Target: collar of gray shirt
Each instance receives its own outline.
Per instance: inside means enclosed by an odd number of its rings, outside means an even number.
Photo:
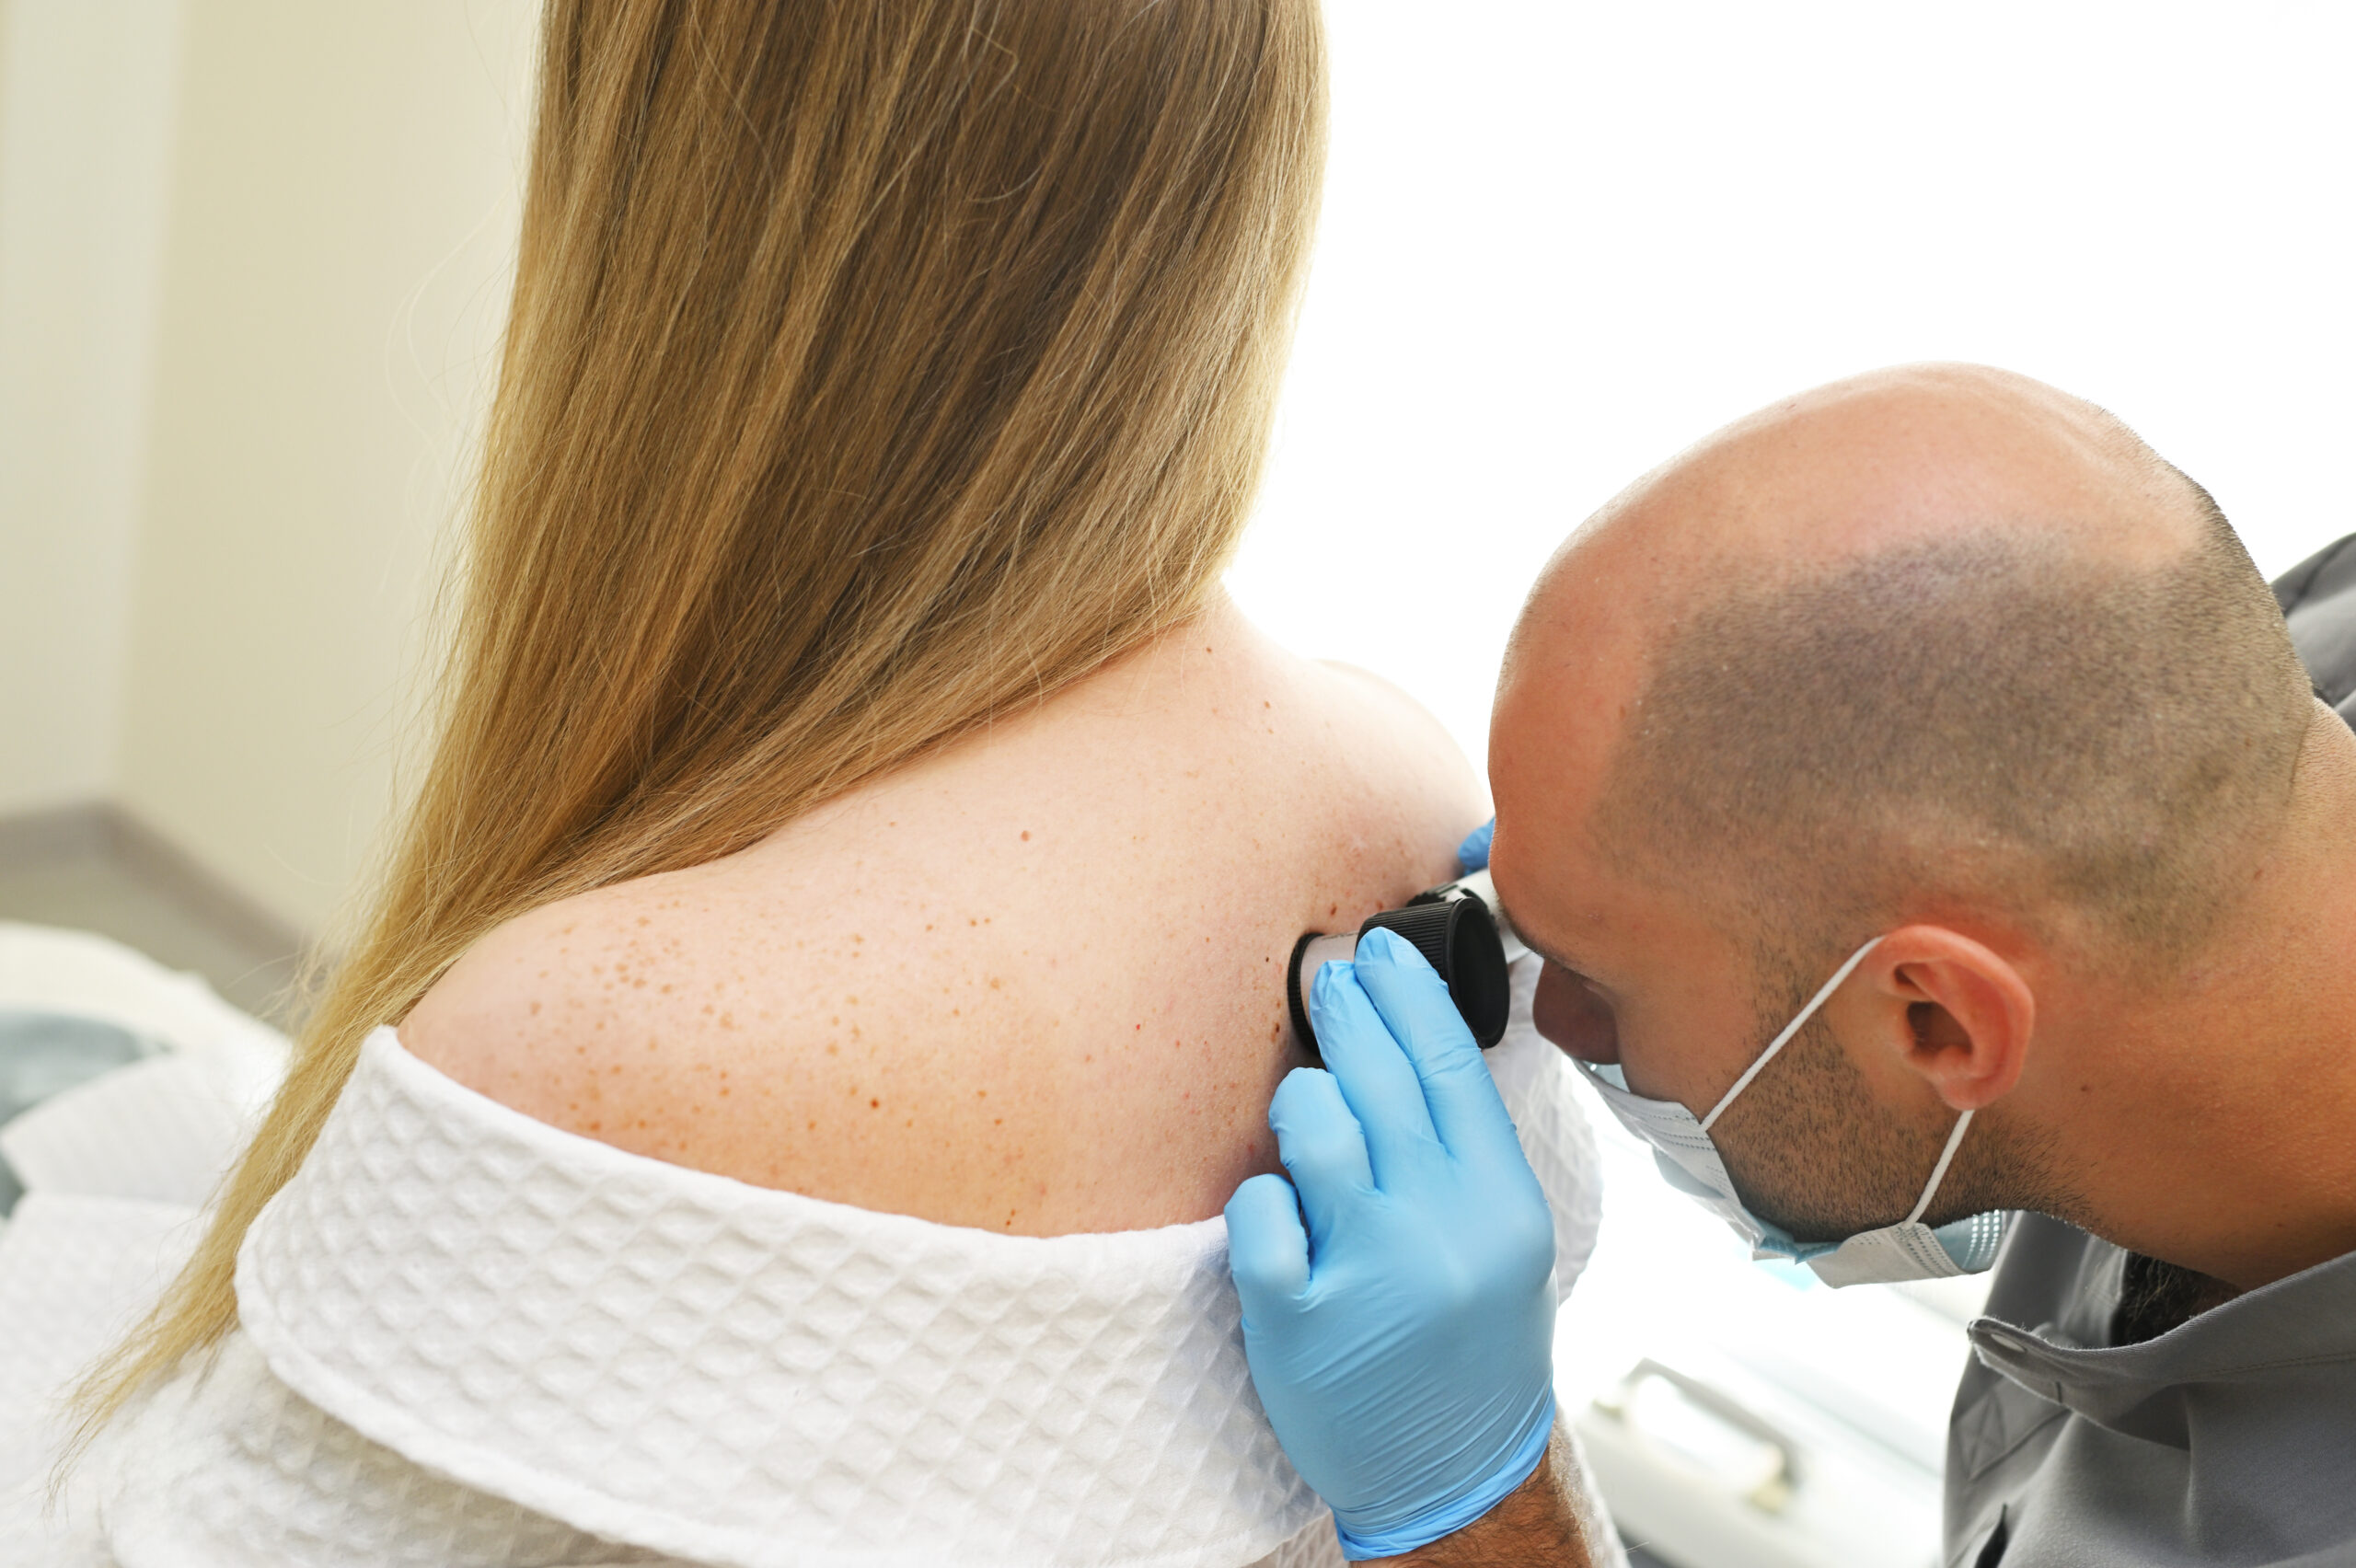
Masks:
[[[1986,1315],[1969,1327],[1975,1358],[1959,1389],[1949,1439],[1946,1517],[1949,1563],[2192,1564],[2356,1561],[2356,1254],[2349,1254],[2223,1302],[2139,1343],[2112,1342],[2129,1253],[2054,1219],[2024,1215],[2014,1220],[1997,1266]]]

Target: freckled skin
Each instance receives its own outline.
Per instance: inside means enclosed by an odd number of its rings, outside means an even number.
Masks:
[[[1477,778],[1433,721],[1372,678],[1285,655],[1222,603],[1200,622],[1019,716],[822,807],[736,857],[566,900],[509,923],[462,959],[399,1026],[407,1048],[460,1082],[553,1124],[632,1151],[756,1183],[940,1222],[1036,1235],[1149,1228],[1210,1217],[1248,1174],[1278,1169],[1265,1107],[1282,1074],[1303,1062],[1285,1024],[1283,962],[1302,928],[1339,929],[1454,872],[1453,845],[1487,813]]]

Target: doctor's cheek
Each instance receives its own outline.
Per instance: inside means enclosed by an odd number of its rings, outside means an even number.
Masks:
[[[1549,962],[1542,967],[1533,995],[1531,1022],[1539,1034],[1574,1057],[1596,1065],[1613,1065],[1621,1060],[1616,1021],[1612,1009],[1575,974]]]

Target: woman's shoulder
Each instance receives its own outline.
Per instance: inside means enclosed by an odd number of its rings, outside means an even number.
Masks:
[[[1268,1094],[1299,1057],[1284,1030],[1282,964],[1301,928],[1338,928],[1451,873],[1453,844],[1484,812],[1477,778],[1441,729],[1403,695],[1365,674],[1288,658],[1237,623],[1181,640],[798,819],[744,855],[566,899],[507,925],[469,952],[400,1027],[405,1046],[454,1078],[547,1122],[648,1154],[771,1186],[955,1223],[1033,1233],[1134,1228],[1207,1216],[1242,1177],[1276,1165],[1265,1118]]]

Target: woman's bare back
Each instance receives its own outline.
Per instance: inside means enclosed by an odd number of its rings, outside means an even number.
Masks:
[[[1023,715],[858,790],[731,859],[564,900],[502,928],[457,963],[399,1026],[406,1047],[456,1079],[548,1123],[642,1154],[773,1188],[953,1224],[1034,1235],[1136,1228],[1209,1217],[1245,1176],[1276,1167],[1265,1112],[1278,1079],[1301,1061],[1285,1026],[1283,964],[1298,931],[1341,928],[1453,872],[1453,845],[1484,813],[1477,778],[1442,731],[1403,698],[1363,675],[1297,660],[1272,646],[1223,602],[1207,616]]]

